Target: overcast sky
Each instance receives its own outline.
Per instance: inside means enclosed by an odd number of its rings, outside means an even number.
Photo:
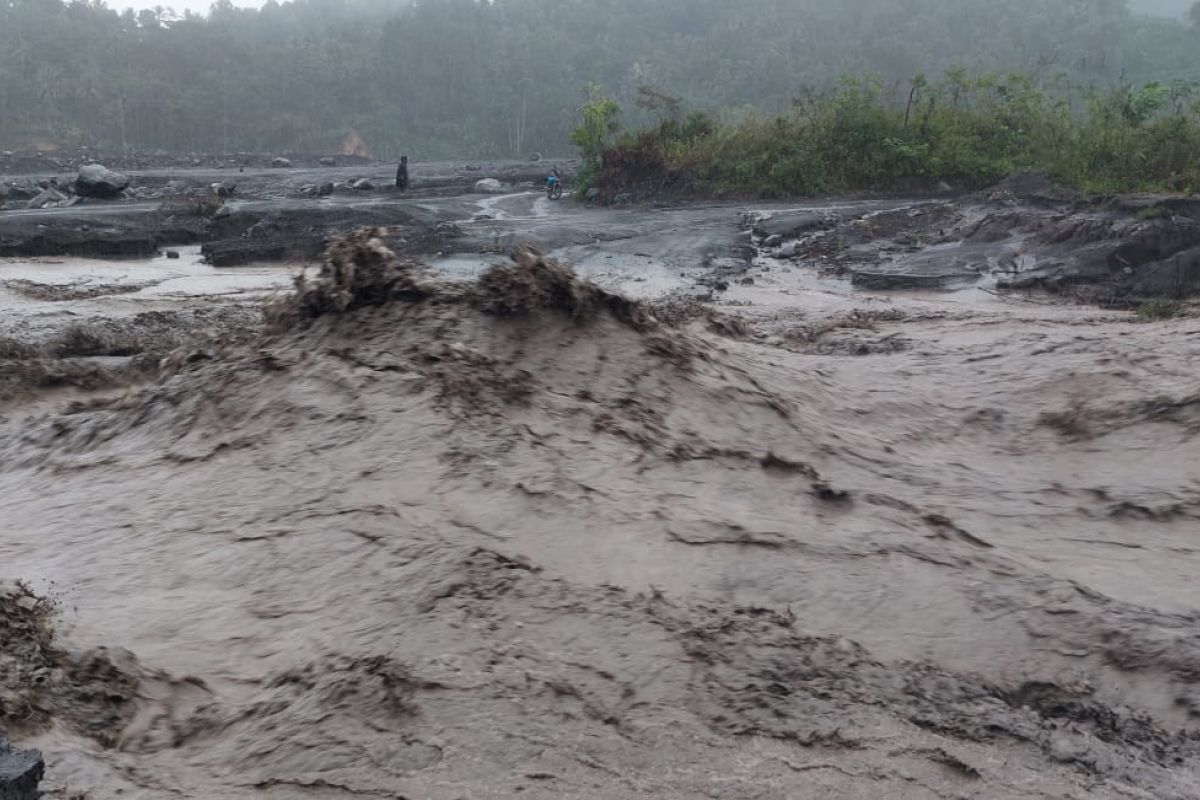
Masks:
[[[107,5],[111,8],[122,9],[129,7],[139,10],[159,6],[170,8],[180,14],[187,10],[206,14],[213,0],[162,0],[157,2],[153,0],[108,0]],[[242,7],[257,7],[262,5],[262,0],[233,0],[234,5]]]

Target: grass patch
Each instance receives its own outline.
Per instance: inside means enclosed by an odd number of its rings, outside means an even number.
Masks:
[[[193,194],[182,194],[163,200],[160,206],[161,211],[177,216],[194,217],[204,219],[210,219],[216,216],[223,206],[223,201],[213,193],[195,193]]]
[[[1169,210],[1162,206],[1154,205],[1139,210],[1135,217],[1142,221],[1149,221],[1159,219],[1166,219],[1170,218],[1171,214]]]
[[[934,82],[918,75],[897,105],[876,81],[846,78],[838,88],[797,102],[790,111],[773,118],[750,116],[724,125],[698,114],[683,115],[677,104],[669,105],[657,126],[639,131],[610,133],[599,157],[593,153],[603,139],[592,135],[583,153],[594,171],[587,174],[607,199],[624,190],[647,195],[675,190],[705,196],[789,197],[864,191],[932,188],[942,181],[958,187],[984,186],[1021,171],[1042,172],[1061,185],[1102,194],[1136,191],[1191,191],[1200,186],[1200,100],[1177,98],[1171,87],[1153,83],[1138,87],[1127,85],[1101,92],[1070,87],[1048,91],[1031,77],[1020,75],[969,75],[959,69]],[[606,121],[616,117],[607,104]],[[1154,207],[1144,213],[1155,215],[1164,212]]]
[[[1182,306],[1178,301],[1166,300],[1153,300],[1141,303],[1134,310],[1136,316],[1140,321],[1149,322],[1169,320],[1179,316],[1182,311]]]

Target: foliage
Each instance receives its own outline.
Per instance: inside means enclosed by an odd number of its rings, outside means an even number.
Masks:
[[[626,109],[629,126],[659,124],[663,108],[638,108],[639,87],[653,87],[663,98],[689,97],[706,110],[752,109],[769,123],[809,86],[828,91],[843,73],[879,75],[879,100],[905,108],[919,127],[937,83],[931,78],[957,63],[1029,74],[1036,89],[1051,90],[1060,74],[1079,85],[1108,86],[1125,78],[1140,84],[1200,79],[1197,34],[1185,20],[1187,0],[1176,0],[1175,19],[1132,15],[1120,0],[742,0],[587,0],[298,0],[245,8],[218,0],[207,17],[153,10],[119,12],[96,0],[0,0],[0,149],[23,149],[36,143],[186,152],[336,151],[351,128],[360,133],[376,156],[476,157],[564,152],[575,124],[579,87],[595,81]],[[902,158],[925,158],[909,150],[911,132],[900,131],[893,144]],[[791,168],[807,175],[811,153],[793,152]],[[923,70],[931,85],[917,88],[908,78]],[[936,111],[953,96],[942,92]]]
[[[582,185],[589,184],[592,178],[600,169],[603,154],[621,128],[619,120],[620,108],[616,102],[602,93],[598,86],[592,85],[588,89],[589,98],[580,111],[580,123],[571,133],[571,141],[579,150],[584,163],[580,179]]]
[[[183,194],[168,198],[160,204],[160,209],[166,213],[184,216],[211,219],[223,208],[223,201],[214,194],[201,193],[199,194]]]
[[[1066,86],[1055,94],[1039,89],[1029,75],[973,75],[953,69],[937,82],[914,78],[899,103],[889,103],[879,82],[848,77],[834,90],[810,95],[787,113],[770,118],[755,116],[719,127],[707,121],[693,125],[664,120],[655,127],[624,135],[604,155],[603,189],[612,192],[638,185],[664,187],[687,181],[687,190],[701,194],[775,197],[931,185],[944,180],[960,186],[981,186],[1023,169],[1040,171],[1065,184],[1101,193],[1137,190],[1192,190],[1200,185],[1200,87],[1191,84],[1120,86],[1103,93]]]
[[[1142,303],[1136,307],[1135,312],[1138,319],[1145,322],[1168,320],[1178,316],[1181,311],[1181,306],[1177,301],[1165,300],[1154,300]]]

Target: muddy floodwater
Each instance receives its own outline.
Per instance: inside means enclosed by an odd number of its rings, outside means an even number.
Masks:
[[[0,316],[9,389],[0,411],[0,702],[0,732],[45,754],[47,797],[534,799],[1196,798],[1200,792],[1200,317],[1184,302],[1165,320],[1012,284],[1045,268],[1050,250],[1024,222],[962,244],[932,241],[983,228],[988,215],[908,200],[591,209],[518,187],[501,195],[432,193],[397,201],[456,227],[429,252],[391,256],[384,233],[343,241],[329,269],[296,261],[217,269],[201,262],[198,246],[146,260],[43,258],[0,261]],[[284,301],[301,269],[310,294]],[[266,329],[257,309],[276,298]]]

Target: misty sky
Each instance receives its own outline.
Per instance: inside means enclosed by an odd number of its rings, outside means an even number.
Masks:
[[[137,10],[144,8],[152,8],[158,5],[171,8],[180,13],[186,10],[206,13],[212,0],[165,0],[165,2],[156,2],[152,0],[109,0],[108,5],[114,8],[122,9],[126,7],[132,7]],[[1183,16],[1193,0],[1129,0],[1130,7],[1136,12],[1159,14],[1167,16]],[[262,5],[263,0],[233,0],[234,4],[241,7],[257,7]]]
[[[107,4],[110,8],[123,9],[127,7],[131,7],[137,10],[159,6],[170,8],[181,14],[186,10],[202,13],[207,13],[212,0],[162,0],[158,2],[151,0],[109,0]],[[241,7],[257,7],[262,5],[262,0],[233,0],[234,5]]]

